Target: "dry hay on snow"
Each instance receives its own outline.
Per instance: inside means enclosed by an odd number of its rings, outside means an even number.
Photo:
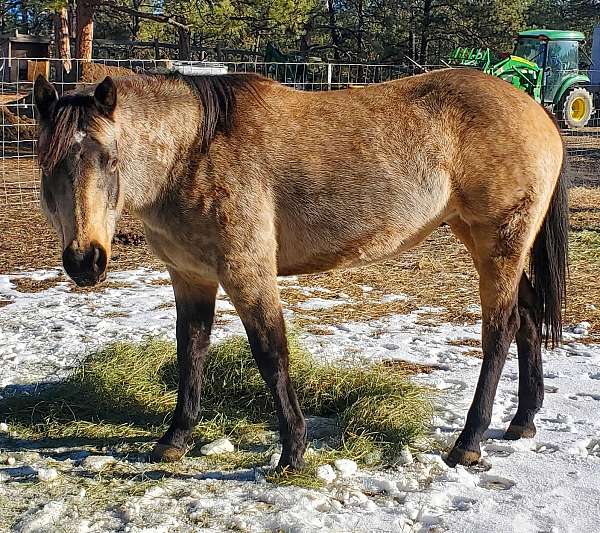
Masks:
[[[7,421],[21,448],[30,440],[75,446],[80,441],[84,442],[133,444],[130,451],[136,454],[135,442],[147,449],[146,438],[155,438],[165,431],[165,421],[175,405],[178,376],[174,343],[158,340],[148,340],[141,344],[117,343],[89,356],[67,381],[45,386],[34,392],[17,394],[0,399],[0,418]],[[290,372],[303,410],[309,417],[309,439],[320,452],[307,455],[308,470],[290,475],[273,475],[272,482],[316,486],[322,484],[314,475],[317,466],[338,457],[349,457],[362,462],[369,460],[370,464],[393,462],[402,448],[423,443],[431,422],[433,392],[408,380],[415,368],[379,363],[357,366],[343,366],[319,363],[290,335]],[[211,347],[206,360],[203,378],[202,418],[194,434],[202,443],[226,436],[234,442],[238,451],[223,457],[210,458],[218,468],[233,469],[266,464],[274,450],[273,430],[276,426],[272,398],[255,364],[246,338],[234,337]],[[196,447],[190,455],[199,455]]]

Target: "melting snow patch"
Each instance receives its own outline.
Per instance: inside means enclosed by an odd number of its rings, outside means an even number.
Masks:
[[[337,476],[333,468],[328,464],[322,465],[317,468],[316,472],[316,476],[320,479],[327,483],[333,482],[337,477]]]
[[[111,456],[99,456],[89,455],[81,462],[81,466],[86,469],[95,472],[99,472],[116,463],[115,457]]]
[[[334,461],[334,465],[340,474],[341,477],[350,477],[354,475],[358,470],[358,466],[356,462],[348,459],[338,459]]]
[[[201,447],[200,452],[204,455],[213,455],[231,452],[234,452],[235,450],[234,446],[229,439],[225,438],[220,438],[205,445]]]
[[[16,524],[15,531],[19,533],[40,533],[50,530],[51,526],[56,525],[64,509],[64,502],[52,501],[41,507],[27,512],[23,518]]]
[[[296,306],[304,310],[310,310],[325,309],[348,303],[347,301],[343,300],[333,300],[320,298],[311,298],[303,302],[298,303]]]
[[[397,301],[405,301],[409,299],[409,297],[405,294],[399,293],[401,294],[387,294],[382,297],[381,300],[382,303],[389,303]]]

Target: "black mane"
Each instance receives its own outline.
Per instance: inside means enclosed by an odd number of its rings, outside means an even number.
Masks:
[[[200,102],[203,108],[203,116],[201,130],[201,152],[207,154],[211,143],[217,133],[229,134],[235,126],[236,110],[236,95],[238,91],[243,90],[248,91],[259,103],[263,103],[257,91],[257,85],[263,78],[257,74],[235,73],[234,74],[193,76],[177,74],[175,76],[188,84]]]

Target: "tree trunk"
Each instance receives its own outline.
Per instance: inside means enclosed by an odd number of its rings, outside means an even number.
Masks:
[[[433,6],[433,0],[425,0],[423,7],[423,14],[421,28],[421,36],[419,60],[420,64],[424,65],[427,64],[427,60],[429,40],[429,31],[431,23],[432,14]]]
[[[94,0],[78,0],[76,10],[77,37],[76,38],[76,57],[81,59],[92,60],[94,22],[93,18],[96,7]]]
[[[362,56],[363,52],[363,43],[364,21],[364,11],[363,0],[359,0],[357,8],[358,10],[358,25],[357,46],[358,52],[360,60],[364,58]]]
[[[190,60],[191,52],[191,33],[189,28],[185,27],[186,21],[185,17],[181,15],[178,15],[174,17],[176,21],[181,25],[177,26],[178,42],[178,60]]]
[[[178,56],[179,60],[190,60],[190,34],[189,30],[179,27],[177,28],[178,34],[179,48],[179,52]]]
[[[57,50],[57,55],[62,61],[64,72],[69,73],[72,67],[71,59],[70,40],[68,18],[68,12],[67,8],[61,8],[54,15],[54,31]]]
[[[334,46],[334,59],[339,62],[340,56],[340,42],[339,35],[337,31],[336,13],[335,11],[334,0],[327,0],[327,6],[329,18],[329,23],[331,39]]]

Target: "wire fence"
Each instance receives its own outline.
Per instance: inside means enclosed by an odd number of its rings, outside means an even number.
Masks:
[[[310,91],[335,90],[352,86],[359,87],[417,74],[423,70],[415,65],[343,64],[321,63],[266,63],[248,62],[226,63],[208,63],[196,61],[147,60],[143,59],[78,61],[73,59],[68,71],[59,59],[30,59],[0,58],[0,203],[9,206],[21,206],[38,202],[40,173],[36,159],[36,120],[32,97],[33,81],[39,72],[52,81],[60,94],[79,85],[99,81],[106,75],[130,74],[134,72],[163,72],[177,70],[185,74],[217,74],[229,72],[251,72],[261,74],[298,89]],[[600,184],[600,92],[593,93],[592,87],[588,87],[595,108],[585,127],[574,129],[566,127],[562,130],[569,155],[573,181],[577,184]],[[432,65],[424,67],[428,70],[446,67]]]

